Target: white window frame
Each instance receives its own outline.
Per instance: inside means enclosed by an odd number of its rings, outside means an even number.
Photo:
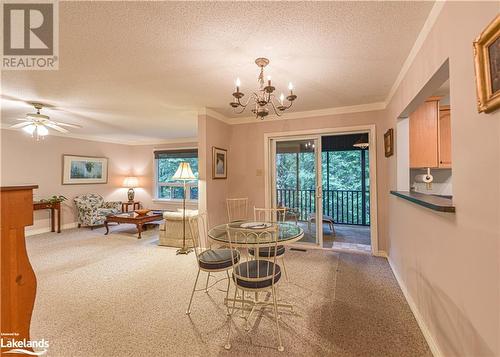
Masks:
[[[155,151],[166,150],[164,151],[173,150],[180,150],[199,149],[196,147],[179,147],[177,148],[167,148],[163,149],[161,148],[157,148],[153,150],[153,165],[154,169],[153,182],[154,195],[153,202],[176,203],[181,203],[184,201],[181,199],[167,199],[159,197],[159,187],[163,186],[178,187],[183,187],[183,182],[158,182],[158,159],[155,158],[154,153]],[[191,199],[190,194],[190,188],[193,187],[198,186],[198,179],[196,182],[192,181],[186,182],[187,190],[186,199],[186,203],[198,204],[198,199]]]
[[[160,187],[183,187],[183,183],[171,182],[164,183],[162,182],[157,182],[157,178],[156,180],[157,183],[155,187],[156,191],[155,197],[156,195],[156,200],[163,201],[181,202],[184,200],[180,199],[169,199],[161,198],[158,196]],[[193,187],[197,187],[198,186],[197,182],[191,182],[186,182],[186,201],[189,202],[196,202],[199,200],[195,199],[191,199],[190,189]]]

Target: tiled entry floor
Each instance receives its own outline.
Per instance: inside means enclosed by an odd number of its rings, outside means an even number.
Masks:
[[[361,251],[370,253],[371,251],[371,245],[359,244],[354,243],[338,242],[334,241],[332,246],[329,248],[331,248],[354,251]],[[326,245],[324,241],[324,246]]]
[[[370,226],[339,225],[335,223],[335,236],[330,230],[327,224],[323,224],[323,248],[334,248],[359,251],[371,252]],[[311,232],[308,228],[307,222],[299,222],[299,224],[304,230],[304,237],[300,242],[315,242],[315,226],[311,225]]]

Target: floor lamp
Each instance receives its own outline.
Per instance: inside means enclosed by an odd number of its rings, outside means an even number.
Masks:
[[[177,250],[176,254],[186,254],[191,253],[192,249],[186,247],[186,225],[185,221],[186,211],[186,195],[187,191],[186,186],[186,181],[192,180],[196,179],[190,167],[190,164],[186,162],[181,162],[177,170],[172,178],[174,180],[183,180],[183,247]]]

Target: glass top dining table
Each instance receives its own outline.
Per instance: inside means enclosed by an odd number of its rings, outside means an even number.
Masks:
[[[294,223],[284,222],[275,223],[270,223],[271,226],[278,226],[278,235],[277,244],[281,245],[288,244],[298,241],[303,237],[304,233],[303,229]],[[219,242],[229,244],[229,240],[227,234],[228,225],[231,228],[242,228],[241,225],[253,221],[239,221],[237,222],[228,223],[215,226],[209,230],[208,235],[210,239]],[[238,242],[231,241],[231,244],[242,247],[254,245],[258,245],[263,247],[267,246],[271,246],[275,244],[274,238],[265,238],[270,236],[264,235],[259,237],[258,241],[247,240]],[[263,230],[257,228],[253,230],[257,233]]]

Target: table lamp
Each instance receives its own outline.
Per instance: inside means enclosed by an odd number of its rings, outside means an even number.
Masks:
[[[128,195],[128,201],[133,203],[135,194],[134,189],[138,187],[138,181],[137,177],[126,177],[123,183],[123,186],[127,188],[129,188],[127,195]]]
[[[194,175],[188,162],[181,162],[177,170],[171,179],[175,180],[179,180],[183,181],[183,247],[177,250],[177,254],[187,254],[193,250],[186,248],[186,234],[185,214],[186,206],[185,208],[186,200],[186,181],[197,179]]]

